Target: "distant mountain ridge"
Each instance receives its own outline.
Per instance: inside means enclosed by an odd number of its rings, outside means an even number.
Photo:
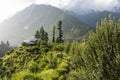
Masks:
[[[115,17],[115,19],[117,22],[120,18],[120,12],[116,12],[104,11],[97,11],[99,12],[94,12],[86,14],[79,15],[75,15],[73,16],[77,16],[75,17],[79,19],[88,25],[89,26],[95,28],[96,24],[96,22],[100,22],[102,18],[106,18],[110,15],[108,14],[112,14],[112,17]]]
[[[1,42],[3,40],[8,40],[13,44],[17,44],[22,42],[23,40],[30,39],[34,38],[34,34],[36,30],[38,30],[42,25],[45,29],[45,30],[49,32],[49,34],[51,34],[52,28],[53,25],[57,25],[56,23],[60,20],[64,21],[63,22],[63,30],[65,35],[65,39],[67,35],[69,39],[70,38],[79,38],[81,36],[85,35],[89,29],[89,27],[81,21],[75,17],[55,7],[48,5],[39,5],[33,4],[24,9],[16,13],[15,15],[8,19],[4,21],[0,24],[0,38]]]

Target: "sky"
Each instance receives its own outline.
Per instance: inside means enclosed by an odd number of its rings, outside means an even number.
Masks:
[[[106,10],[110,10],[115,7],[119,7],[120,3],[120,0],[0,0],[0,22],[1,22],[6,19],[10,17],[17,12],[23,9],[33,3],[40,4],[45,4],[54,6],[62,9],[71,10],[75,12],[79,12],[81,10],[92,10],[90,9],[95,10],[99,10],[101,11]]]

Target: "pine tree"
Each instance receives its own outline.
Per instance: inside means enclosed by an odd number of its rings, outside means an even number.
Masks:
[[[45,31],[43,27],[41,27],[40,30],[39,34],[40,36],[40,40],[48,42],[49,38],[48,37],[48,33],[46,32]]]
[[[56,41],[58,43],[63,43],[63,39],[62,26],[62,21],[60,21],[59,20],[58,25],[59,36]]]
[[[35,38],[38,40],[40,38],[40,34],[38,30],[37,30],[35,34]]]
[[[48,33],[46,32],[45,31],[43,27],[41,27],[39,32],[37,29],[35,36],[36,39],[39,40],[48,42],[49,38],[48,37]]]
[[[41,27],[40,30],[40,40],[44,40],[42,41],[46,40],[44,38],[45,32],[43,27]]]
[[[54,44],[55,40],[55,26],[53,26],[53,39],[52,41]]]
[[[48,40],[48,33],[46,31],[44,34],[44,41],[48,42],[49,38]]]

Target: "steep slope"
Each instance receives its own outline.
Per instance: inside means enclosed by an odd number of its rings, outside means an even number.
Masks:
[[[5,78],[6,76],[6,79],[17,80],[27,80],[25,79],[32,80],[65,80],[67,77],[70,80],[72,72],[78,73],[74,70],[74,67],[77,71],[77,65],[79,66],[81,64],[74,64],[75,62],[74,60],[75,56],[73,55],[72,54],[73,51],[70,52],[70,54],[66,54],[68,53],[67,47],[71,48],[71,50],[73,50],[74,47],[75,51],[78,47],[79,46],[69,47],[74,45],[60,44],[53,43],[39,42],[41,43],[37,42],[39,43],[33,46],[24,46],[18,47],[15,49],[13,49],[7,53],[6,54],[2,59],[0,57],[0,79],[5,80]],[[81,59],[76,59],[79,60]],[[79,56],[78,58],[80,58]],[[74,77],[73,78],[74,80]]]
[[[108,17],[109,14],[112,14],[113,17],[114,15],[116,22],[119,18],[120,20],[120,13],[116,12],[103,11],[101,12],[96,12],[90,13],[83,15],[76,15],[77,19],[78,18],[91,27],[94,27],[95,29],[96,23],[96,22],[100,22],[102,18]]]
[[[88,30],[88,27],[86,25],[76,18],[70,15],[69,15],[61,10],[57,8],[53,7],[49,5],[39,5],[33,4],[23,10],[17,13],[12,17],[8,19],[0,24],[0,40],[8,40],[14,44],[20,43],[21,42],[26,39],[30,39],[33,38],[35,31],[41,27],[42,26],[44,26],[45,30],[49,32],[51,32],[52,27],[50,27],[57,23],[58,20],[62,20],[63,22],[63,29],[65,33],[65,34],[72,30],[72,28],[76,28],[76,27],[78,28],[80,32],[76,34],[84,35]]]

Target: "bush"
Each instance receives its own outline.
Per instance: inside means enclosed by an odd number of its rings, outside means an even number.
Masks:
[[[35,80],[34,76],[30,75],[25,75],[27,76],[24,76],[23,80]]]
[[[57,69],[58,72],[63,75],[64,73],[68,73],[69,69],[69,65],[65,62],[63,62],[60,64],[59,65]]]
[[[39,74],[33,74],[29,72],[25,71],[22,71],[22,72],[17,73],[13,75],[11,80],[44,80],[40,78]]]
[[[48,43],[44,41],[41,41],[40,44],[40,48],[44,48],[48,46]]]
[[[44,80],[58,80],[59,74],[58,72],[52,69],[48,69],[50,70],[42,71],[40,74],[41,78]]]
[[[66,77],[62,75],[57,79],[60,80],[67,80],[64,78]],[[71,80],[70,78],[69,80]]]
[[[47,53],[49,50],[49,48],[41,48],[41,52],[43,53]]]
[[[56,45],[52,48],[56,51],[63,51],[64,50],[64,46],[62,44],[58,44]]]
[[[35,73],[39,70],[38,65],[37,63],[31,62],[29,66],[29,71],[33,73]]]

